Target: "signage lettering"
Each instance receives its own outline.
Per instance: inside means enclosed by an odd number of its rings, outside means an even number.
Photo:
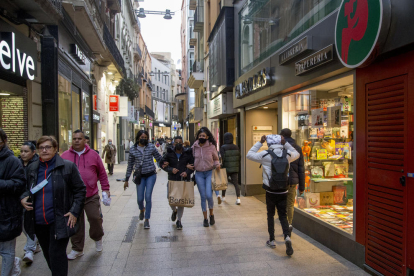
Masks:
[[[85,55],[80,49],[77,44],[71,44],[71,52],[72,56],[79,64],[84,65],[85,65],[86,56]]]
[[[13,32],[1,32],[0,51],[0,63],[2,68],[13,73],[30,80],[34,80],[35,74],[36,72],[35,57],[19,49],[19,45],[15,44],[18,42],[21,42],[16,40],[16,34]]]
[[[271,69],[267,68],[262,70],[252,77],[249,78],[235,87],[235,94],[237,99],[243,98],[247,95],[253,93],[251,92],[256,92],[266,87],[271,85],[271,77],[269,73]]]
[[[333,60],[333,45],[331,45],[311,55],[306,58],[299,61],[295,64],[296,70],[296,76],[298,76],[308,72],[309,71]]]
[[[109,111],[112,112],[119,112],[119,95],[109,95]]]
[[[310,45],[312,41],[311,37],[305,37],[288,49],[280,54],[279,57],[279,65],[285,64],[286,63],[291,60],[295,57],[301,54],[310,49],[312,49]]]

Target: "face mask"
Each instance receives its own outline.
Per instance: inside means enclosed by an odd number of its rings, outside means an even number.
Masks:
[[[149,144],[148,143],[148,140],[146,139],[141,139],[139,140],[140,144],[145,145]]]
[[[175,146],[176,150],[180,151],[183,147],[183,145],[181,144],[176,144]]]
[[[203,144],[208,140],[204,138],[200,138],[198,139],[200,144]]]
[[[112,145],[112,142],[108,142],[109,145]]]

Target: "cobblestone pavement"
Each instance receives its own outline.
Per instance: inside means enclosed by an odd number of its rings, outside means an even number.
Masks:
[[[139,221],[132,242],[123,241],[131,223],[138,214],[138,210],[135,185],[130,181],[130,188],[124,191],[122,182],[116,182],[116,178],[123,178],[127,164],[115,165],[114,175],[110,177],[112,200],[111,207],[102,206],[105,234],[103,241],[103,252],[99,253],[95,251],[95,244],[90,238],[86,239],[84,256],[69,262],[69,274],[79,276],[132,275],[159,276],[177,275],[181,276],[192,275],[336,275],[366,275],[362,270],[327,248],[298,231],[294,231],[292,237],[294,252],[292,257],[286,256],[282,233],[278,220],[276,220],[277,246],[275,250],[264,246],[268,237],[265,205],[254,197],[242,197],[240,206],[235,205],[236,200],[234,188],[230,183],[226,202],[219,207],[215,198],[215,212],[216,224],[212,227],[204,228],[198,190],[196,189],[196,206],[190,209],[186,207],[182,221],[183,231],[175,230],[175,223],[171,221],[171,211],[166,198],[166,189],[167,175],[164,171],[159,172],[153,194],[153,204],[149,230],[144,230],[143,221]],[[34,263],[30,266],[22,264],[22,275],[51,275],[42,254],[37,252]],[[23,234],[18,238],[16,256],[22,257],[25,238]],[[157,242],[157,239],[172,239],[177,241],[165,242]],[[71,249],[70,242],[67,249],[69,253]]]

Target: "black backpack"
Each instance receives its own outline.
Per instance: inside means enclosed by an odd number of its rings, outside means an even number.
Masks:
[[[288,190],[289,181],[289,170],[290,166],[289,162],[287,158],[287,150],[283,148],[282,156],[278,157],[272,150],[267,150],[268,154],[272,155],[271,166],[271,176],[269,180],[269,186],[272,191],[277,192],[284,192]],[[263,157],[267,155],[266,153]]]

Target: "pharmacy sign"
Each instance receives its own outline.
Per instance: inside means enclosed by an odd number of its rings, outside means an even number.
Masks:
[[[362,67],[368,65],[379,53],[382,45],[385,40],[384,33],[384,29],[388,30],[389,22],[389,17],[387,4],[385,7],[386,13],[384,13],[384,4],[390,0],[343,0],[338,12],[335,30],[335,43],[338,56],[344,66],[351,68]],[[385,24],[388,28],[383,28]]]

